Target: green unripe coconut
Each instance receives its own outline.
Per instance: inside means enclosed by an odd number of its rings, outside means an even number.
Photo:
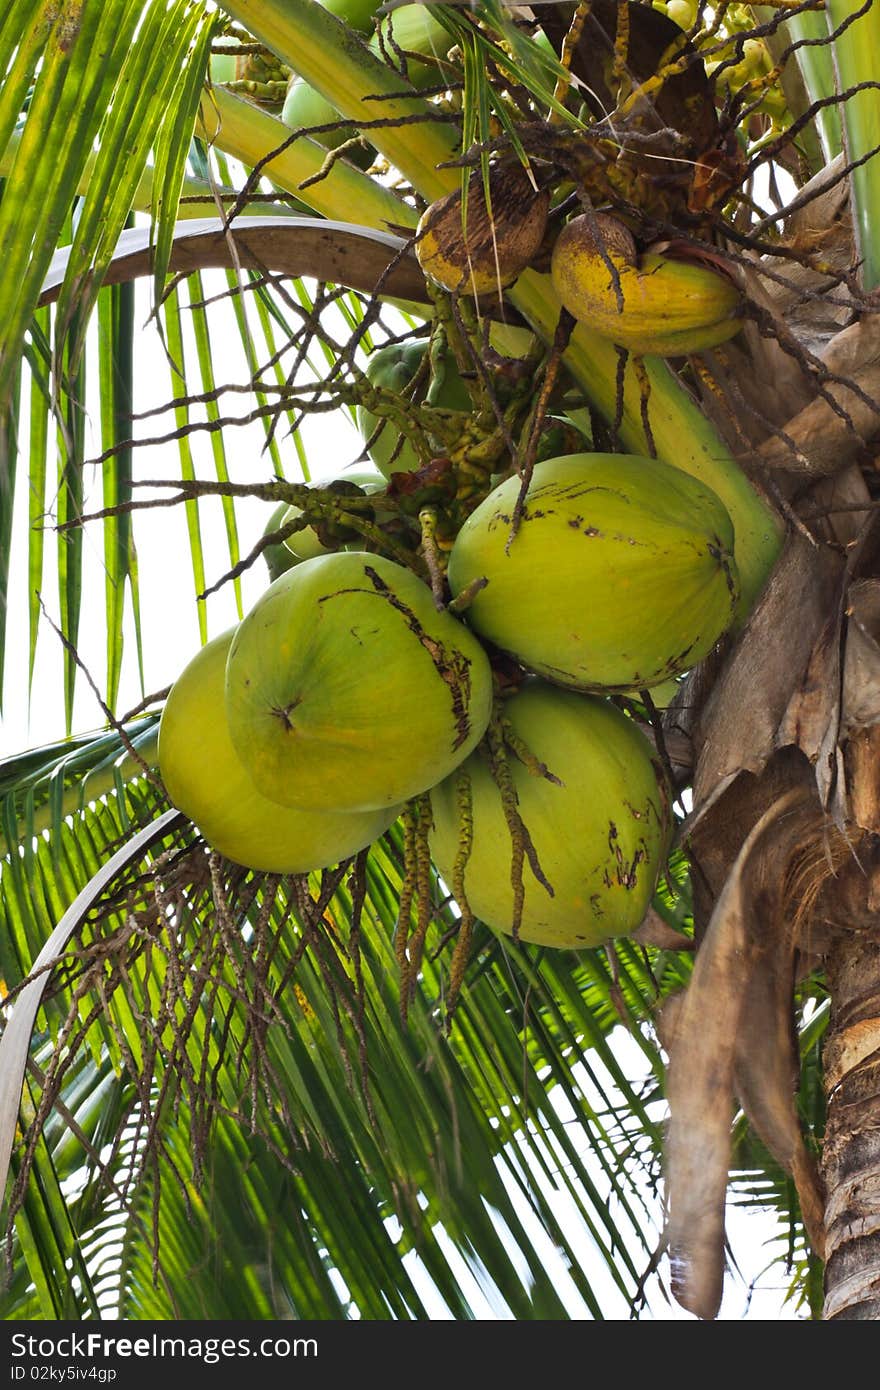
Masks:
[[[378,0],[318,0],[322,7],[354,29],[363,33],[370,33],[374,26],[374,18]]]
[[[733,65],[723,58],[706,64],[707,71],[715,80],[720,90],[736,93],[748,82],[767,74],[772,68],[772,60],[766,47],[760,39],[749,38],[743,41],[740,60]]]
[[[303,129],[311,133],[308,137],[329,150],[336,149],[346,141],[353,139],[357,132],[351,124],[343,124],[341,115],[326,98],[300,77],[296,76],[289,83],[281,113],[282,122],[292,129]],[[359,167],[367,169],[375,160],[375,150],[370,146],[350,146],[344,156]],[[338,123],[335,129],[319,131],[312,128]]]
[[[443,76],[432,61],[421,62],[416,55],[423,54],[429,60],[435,53],[444,56],[452,41],[451,36],[422,4],[406,5],[381,18],[381,29],[388,59],[397,66],[399,62],[393,44],[406,53],[408,79],[415,87],[424,87],[441,84]],[[311,137],[330,151],[356,136],[354,124],[342,123],[341,115],[328,99],[301,77],[296,74],[290,81],[281,114],[282,121],[292,129],[307,129],[339,122],[336,129],[314,133]],[[353,4],[348,0],[322,1],[323,6],[361,32],[370,33],[374,27],[374,5]],[[372,146],[351,146],[345,156],[360,168],[367,168],[375,161],[376,153]],[[366,103],[364,120],[382,118],[377,103]],[[377,57],[384,57],[378,36],[374,34],[368,43]]]
[[[555,947],[583,948],[632,932],[643,920],[670,845],[672,826],[668,789],[650,744],[634,722],[605,700],[531,680],[502,705],[503,715],[536,762],[531,769],[510,750],[506,757],[517,796],[517,807],[548,888],[534,872],[526,855],[523,871],[524,902],[519,932],[523,940]],[[471,785],[472,847],[464,871],[464,892],[471,911],[496,930],[512,934],[515,909],[511,876],[512,844],[499,790],[482,748],[430,793],[434,823],[430,837],[431,857],[451,890],[460,846],[459,783],[465,776]],[[541,774],[541,763],[551,776]]]
[[[694,25],[697,15],[698,7],[694,0],[670,0],[665,7],[666,15],[684,30],[689,31]]]
[[[681,688],[681,682],[679,678],[673,677],[651,688],[646,691],[654,707],[659,710],[667,709]],[[628,693],[631,698],[637,700],[643,695],[644,687],[640,690],[632,690]]]
[[[584,452],[536,464],[515,539],[509,541],[521,481],[516,475],[502,482],[465,521],[451,550],[447,577],[454,596],[483,577],[487,581],[466,609],[467,622],[483,638],[517,658],[529,670],[568,687],[625,691],[655,685],[689,668],[706,655],[733,620],[739,591],[730,517],[716,494],[687,473],[647,457]]]
[[[278,543],[266,547],[262,553],[269,572],[270,581],[273,581],[295,565],[299,559],[285,543]],[[274,508],[263,530],[263,536],[280,529],[289,510],[287,503],[281,502]]]
[[[233,748],[226,719],[224,696],[226,664],[235,629],[230,629],[201,648],[178,677],[169,694],[160,720],[158,748],[159,769],[172,803],[192,819],[211,846],[231,860],[251,868],[278,873],[304,873],[341,862],[368,845],[385,831],[395,818],[400,807],[350,815],[296,811],[268,799],[257,790]]]
[[[211,54],[209,59],[208,72],[210,80],[213,84],[231,83],[235,78],[235,50],[241,46],[241,42],[236,36],[222,35],[213,40]],[[224,52],[223,49],[231,49],[231,52]]]
[[[431,385],[428,372],[413,396],[407,391],[419,371],[428,348],[427,341],[391,344],[373,351],[367,363],[364,373],[372,384],[423,404]],[[372,461],[387,479],[395,472],[413,472],[419,465],[417,453],[405,438],[401,444],[399,431],[393,423],[387,422],[373,439],[381,418],[359,405],[356,411],[357,426]],[[445,378],[435,386],[430,403],[440,409],[471,413],[471,399],[452,359],[447,357],[444,363]]]
[[[387,487],[387,481],[377,469],[368,467],[354,467],[349,470],[345,470],[333,479],[320,481],[314,484],[315,490],[333,492],[343,497],[347,491],[351,496],[355,489],[367,495],[380,493]],[[344,543],[344,537],[331,537],[320,522],[293,533],[283,542],[284,547],[295,561],[314,558],[320,555],[333,553],[340,545],[324,545],[319,534],[324,529],[326,540],[337,539]],[[280,524],[284,524],[302,515],[302,508],[294,504],[284,507]]]
[[[417,87],[440,86],[443,82],[446,68],[430,61],[420,62],[417,55],[422,55],[429,60],[433,57],[444,59],[455,41],[450,33],[430,11],[429,6],[420,3],[402,6],[379,17],[379,30],[370,41],[370,46],[376,54],[400,69],[402,62],[397,50],[404,54],[408,79]]]
[[[393,806],[431,787],[463,761],[485,732],[491,711],[492,676],[487,654],[472,633],[450,613],[437,610],[430,589],[414,573],[381,556],[358,552],[342,552],[302,562],[269,587],[239,625],[228,658],[225,701],[233,744],[261,793],[277,801],[305,809],[351,811]]]

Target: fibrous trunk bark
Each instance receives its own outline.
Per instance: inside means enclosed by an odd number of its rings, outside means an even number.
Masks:
[[[831,949],[826,963],[831,999],[831,1016],[824,1054],[827,1118],[822,1164],[826,1193],[826,1251],[824,1320],[880,1320],[880,942],[875,931],[843,934]]]

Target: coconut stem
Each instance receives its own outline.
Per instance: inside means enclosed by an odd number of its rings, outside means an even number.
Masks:
[[[401,821],[403,832],[403,872],[398,904],[398,912],[394,936],[395,954],[401,978],[400,1001],[401,1016],[404,1016],[408,1005],[408,942],[411,924],[411,911],[415,888],[415,870],[416,816],[413,802],[408,802],[401,813]]]
[[[447,1001],[446,1028],[448,1033],[459,995],[469,955],[473,932],[474,916],[467,899],[465,884],[465,873],[473,846],[473,807],[471,778],[467,773],[460,770],[456,777],[455,790],[459,832],[458,846],[452,874],[452,891],[460,911],[460,923],[450,964],[450,978]]]
[[[422,959],[427,932],[432,916],[431,875],[432,869],[428,836],[432,823],[430,796],[425,792],[407,802],[401,817],[404,834],[404,868],[395,933],[395,952],[400,972],[400,1014],[402,1023],[406,1023]],[[416,906],[415,932],[411,931],[412,923],[412,907]]]
[[[563,781],[551,771],[543,761],[537,758],[524,741],[515,730],[509,720],[502,715],[500,719],[505,744],[510,750],[532,775],[548,780],[558,786],[564,785]]]
[[[445,327],[441,324],[437,324],[431,336],[428,354],[428,361],[430,369],[430,379],[425,398],[425,403],[432,406],[437,404],[438,398],[446,381],[447,373],[447,360],[448,342]]]
[[[579,43],[586,21],[592,11],[592,0],[579,0],[568,31],[563,41],[560,57],[560,63],[566,70],[566,76],[558,78],[554,92],[554,101],[560,105],[564,104],[571,85],[571,63],[574,52]],[[552,110],[547,120],[552,124],[559,124],[562,120],[562,114]]]
[[[437,514],[435,508],[425,507],[419,511],[419,521],[421,532],[421,548],[429,574],[435,606],[439,612],[445,609],[445,575],[436,537]]]
[[[429,833],[432,823],[430,796],[424,792],[415,801],[416,810],[415,829],[415,897],[417,913],[416,929],[411,939],[409,954],[407,988],[402,1000],[404,1004],[403,1020],[406,1021],[409,1003],[414,994],[417,978],[421,965],[428,928],[432,917],[431,878],[431,861],[429,843]]]
[[[482,576],[473,580],[453,599],[447,604],[447,611],[458,616],[467,609],[481,590],[486,587],[488,581],[486,577]]]
[[[657,458],[657,451],[649,419],[649,405],[651,390],[651,382],[642,357],[634,354],[632,362],[633,372],[636,378],[639,390],[641,419],[646,441],[649,457]]]
[[[564,351],[568,345],[576,321],[566,309],[561,308],[550,352],[548,356],[543,379],[526,432],[527,443],[523,459],[517,468],[522,481],[513,512],[510,533],[504,550],[508,552],[518,530],[537,455],[541,430],[556,382]]]

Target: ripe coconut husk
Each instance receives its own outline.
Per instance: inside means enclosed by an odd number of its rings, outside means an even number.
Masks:
[[[549,191],[537,189],[526,170],[519,164],[492,168],[488,177],[489,195],[487,202],[481,171],[474,171],[469,181],[465,205],[460,190],[432,203],[422,216],[417,229],[416,254],[426,276],[448,290],[477,295],[499,291],[511,285],[539,251],[545,234],[549,205]]]
[[[733,338],[742,328],[741,292],[710,248],[690,248],[678,241],[639,255],[629,228],[608,213],[588,213],[573,218],[559,233],[551,255],[551,279],[563,305],[576,318],[601,336],[637,354],[681,355],[703,351]]]

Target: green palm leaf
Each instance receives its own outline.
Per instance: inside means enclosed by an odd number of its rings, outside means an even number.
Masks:
[[[572,957],[570,996],[621,1096],[598,1090],[604,1110],[590,1115],[573,1074],[585,1042],[558,1014],[560,968],[528,952],[511,953],[488,936],[460,1022],[447,1043],[433,1020],[446,969],[441,956],[427,971],[408,1025],[401,1025],[391,937],[396,911],[398,838],[394,836],[367,862],[367,875],[387,889],[366,899],[361,922],[344,885],[328,902],[333,932],[304,952],[288,899],[267,886],[264,908],[252,896],[233,938],[199,886],[188,903],[189,969],[202,978],[204,1005],[194,1012],[172,986],[182,947],[154,937],[146,958],[111,968],[107,1010],[70,1006],[77,996],[89,1001],[72,957],[69,986],[53,987],[47,1035],[67,1038],[72,1060],[53,1078],[60,1054],[35,1048],[47,1096],[57,1090],[61,1113],[50,1113],[31,1163],[45,1163],[55,1182],[84,1168],[78,1197],[64,1209],[72,1224],[67,1240],[88,1251],[92,1274],[81,1295],[100,1283],[104,1243],[122,1239],[126,1252],[114,1292],[124,1316],[232,1316],[277,1317],[279,1297],[300,1316],[425,1317],[432,1313],[407,1275],[410,1251],[453,1317],[476,1316],[449,1261],[453,1253],[482,1267],[484,1284],[517,1317],[565,1317],[566,1312],[521,1215],[525,1201],[566,1263],[572,1298],[602,1317],[604,1300],[579,1262],[576,1226],[592,1241],[624,1300],[632,1297],[650,1252],[630,1253],[606,1207],[610,1187],[636,1241],[645,1224],[636,1171],[612,1132],[616,1112],[641,1108],[576,985],[581,973]],[[38,933],[43,899],[54,916],[150,807],[138,781],[76,816],[58,835],[60,855],[38,842],[29,876],[7,871],[0,882],[15,951],[3,960],[6,977],[16,978]],[[273,1008],[261,1048],[263,1076],[253,1075],[251,1087],[231,1069],[258,1017],[240,1008],[254,988]],[[27,1208],[17,1216],[21,1259],[56,1270],[64,1251],[24,1239]],[[60,1305],[47,1286],[41,1316],[86,1316],[88,1303]],[[97,934],[113,939],[143,893],[107,915]],[[248,924],[271,934],[269,977],[260,963],[265,949],[238,932]],[[240,1204],[223,1197],[245,1175],[244,1218],[229,1224]],[[213,1254],[223,1250],[229,1302],[224,1301]],[[350,1293],[340,1304],[327,1268],[337,1270]],[[363,1240],[352,1243],[352,1210],[360,1209]],[[567,1107],[547,1106],[548,1087],[565,1093]],[[344,1215],[331,1198],[341,1182],[349,1197]],[[574,1228],[555,1213],[564,1191]],[[206,1285],[194,1273],[208,1256],[212,1272]],[[76,1132],[62,1122],[65,1111],[78,1116]],[[160,1217],[156,1247],[152,1215],[157,1201]],[[601,1161],[597,1172],[586,1156],[591,1146]],[[247,1115],[257,1134],[245,1140]],[[99,1142],[103,1123],[112,1152]]]

